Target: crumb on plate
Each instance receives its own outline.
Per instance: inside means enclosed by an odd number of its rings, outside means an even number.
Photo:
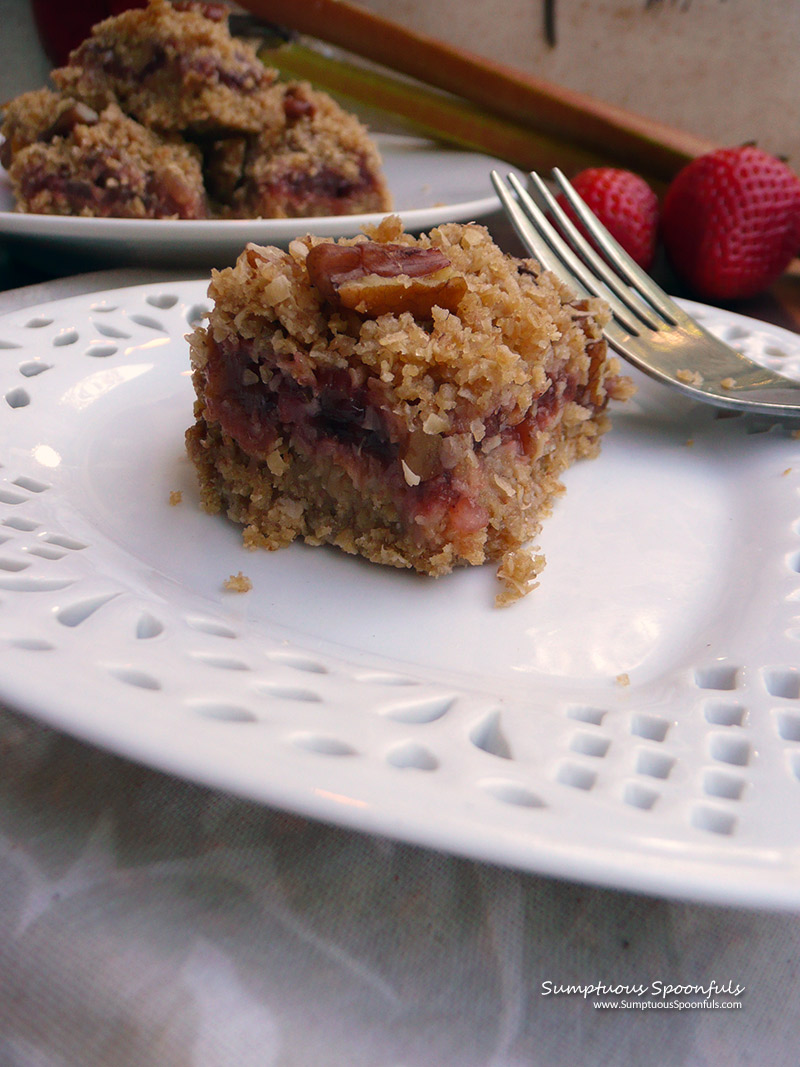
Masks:
[[[683,383],[698,386],[702,385],[704,380],[702,375],[698,371],[685,368],[677,370],[676,375],[677,379]]]
[[[225,590],[237,593],[244,593],[249,592],[252,588],[252,583],[251,579],[243,574],[240,570],[236,575],[231,575],[224,583]]]

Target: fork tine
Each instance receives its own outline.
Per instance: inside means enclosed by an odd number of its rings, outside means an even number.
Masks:
[[[525,241],[532,227],[545,242],[556,258],[556,266],[548,268],[572,285],[579,284],[582,292],[601,297],[609,306],[615,318],[627,333],[635,337],[640,336],[641,326],[634,321],[625,305],[587,269],[585,265],[550,223],[546,216],[521,184],[514,174],[509,174],[509,181],[516,194],[516,203],[522,209],[523,221],[520,235]]]
[[[586,205],[574,188],[558,168],[554,168],[552,172],[553,179],[595,242],[623,279],[673,325],[680,321],[682,317],[681,310],[660,287],[655,284],[647,273],[635,263]]]
[[[532,225],[529,218],[496,170],[492,170],[490,174],[491,180],[507,214],[522,241],[543,268],[561,277],[564,273],[564,265],[556,256],[548,244]],[[587,288],[571,277],[570,282],[574,285],[578,285],[582,295],[589,296],[593,295]]]
[[[552,196],[536,174],[530,174],[535,193],[545,205],[541,208],[512,173],[507,185],[494,170],[490,176],[502,204],[523,242],[542,265],[581,295],[599,296],[610,306],[613,316],[602,329],[610,346],[646,374],[692,398],[735,411],[758,412],[772,416],[800,416],[800,383],[777,373],[720,340],[668,297],[627,255],[596,219],[559,171],[553,171],[558,185],[595,241],[619,275],[602,271],[614,284],[607,284],[593,275],[587,264],[595,260],[587,253],[585,261],[580,259],[547,218]],[[631,308],[614,294],[624,280],[628,280],[636,301]],[[638,307],[638,298],[645,299],[664,321],[643,314]],[[586,242],[580,233],[575,246],[584,253]],[[635,311],[641,317],[638,327],[629,321]],[[560,209],[556,201],[553,217],[561,224]],[[564,226],[565,233],[571,240],[571,227]]]
[[[530,177],[535,193],[544,209],[548,211],[565,236],[595,274],[649,329],[657,329],[664,325],[662,321],[655,318],[650,304],[646,304],[626,285],[621,282],[619,278],[580,232],[536,172],[530,172]]]

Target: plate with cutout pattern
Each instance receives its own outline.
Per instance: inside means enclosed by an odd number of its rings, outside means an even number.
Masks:
[[[247,552],[238,527],[202,512],[182,437],[193,416],[186,333],[207,308],[204,282],[147,285],[60,300],[0,318],[0,697],[10,706],[98,745],[163,770],[311,817],[525,870],[665,896],[776,908],[800,906],[797,813],[800,798],[800,442],[790,423],[718,413],[638,377],[638,397],[617,409],[600,457],[574,465],[539,542],[548,562],[536,591],[507,609],[494,609],[494,568],[468,568],[436,581],[376,566],[331,549],[296,545],[276,553]],[[800,337],[728,312],[691,305],[708,327],[769,365],[800,378]],[[236,594],[226,584],[241,571],[253,589]]]
[[[387,213],[297,219],[167,220],[106,218],[15,213],[13,192],[6,172],[0,168],[0,233],[17,257],[38,266],[49,266],[55,256],[86,268],[105,266],[141,266],[184,269],[220,267],[233,263],[247,242],[286,245],[301,232],[328,237],[355,236],[368,225],[377,225]],[[493,166],[508,170],[507,164],[477,153],[450,148],[428,140],[404,135],[375,133],[396,213],[402,217],[405,229],[415,233],[447,221],[479,220],[500,208],[488,177]]]

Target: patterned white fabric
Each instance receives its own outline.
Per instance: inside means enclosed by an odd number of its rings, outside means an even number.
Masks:
[[[517,1067],[575,1065],[795,1065],[797,1058],[800,926],[795,917],[667,902],[536,877],[313,823],[157,773],[86,745],[5,710],[0,713],[0,1063],[5,1067],[279,1067]],[[642,985],[655,989],[658,983],[744,986],[741,1010],[598,1010],[599,994],[555,991],[559,986]]]

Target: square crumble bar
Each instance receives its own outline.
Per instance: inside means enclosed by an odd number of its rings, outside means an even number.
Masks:
[[[190,334],[196,424],[186,432],[188,452],[197,469],[204,507],[244,525],[245,545],[277,550],[299,537],[311,544],[329,543],[377,562],[439,576],[459,565],[499,561],[500,605],[530,590],[543,560],[527,547],[562,487],[558,477],[576,458],[596,455],[609,419],[605,411],[610,398],[627,398],[633,389],[609,355],[601,331],[608,312],[600,301],[577,300],[534,262],[504,255],[481,225],[445,224],[417,238],[404,233],[397,217],[389,217],[367,236],[335,242],[310,237],[294,240],[287,251],[250,244],[233,267],[213,274],[209,291],[213,304],[208,323]]]

